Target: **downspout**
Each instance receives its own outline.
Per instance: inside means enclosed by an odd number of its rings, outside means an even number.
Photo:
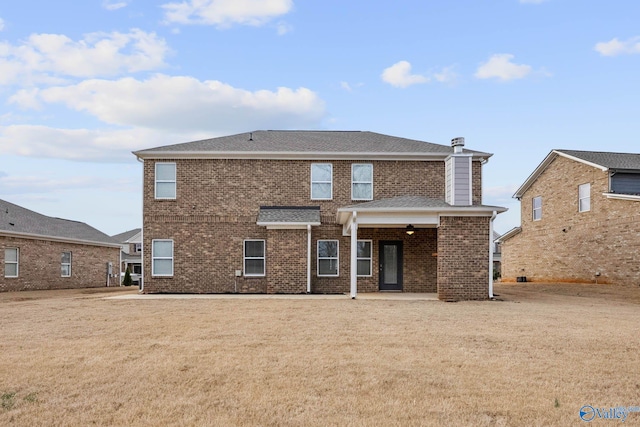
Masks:
[[[494,298],[493,291],[493,244],[494,220],[498,214],[494,210],[492,216],[490,220],[489,231],[489,298],[492,299]]]
[[[311,226],[309,223],[307,226],[307,294],[311,294],[311,242],[312,244],[311,237]]]
[[[357,232],[358,228],[357,221],[357,213],[355,210],[352,215],[351,232],[351,237],[350,272],[350,297],[355,300],[357,293]]]
[[[139,293],[143,293],[144,289],[144,282],[145,284],[144,275],[145,270],[144,267],[144,160],[142,160],[136,156],[136,158],[139,162],[143,164],[142,173],[142,181],[143,185],[142,198],[142,210],[143,208],[142,216],[141,239],[142,246],[141,249],[141,258],[140,256],[141,263],[140,286]]]

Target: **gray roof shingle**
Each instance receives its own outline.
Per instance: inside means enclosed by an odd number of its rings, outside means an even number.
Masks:
[[[320,224],[320,207],[289,207],[267,206],[262,206],[260,209],[257,222],[260,223],[290,223],[313,224]]]
[[[441,199],[431,198],[420,196],[399,196],[395,197],[383,199],[346,206],[339,209],[341,211],[356,209],[358,210],[367,209],[407,209],[411,210],[428,209],[476,209],[481,208],[503,210],[505,209],[500,207],[485,205],[455,206],[448,203]]]
[[[114,235],[110,237],[115,241],[122,243],[126,242],[128,240],[133,237],[141,231],[141,228],[137,228]]]
[[[139,157],[152,156],[156,153],[169,153],[182,154],[192,152],[240,152],[249,153],[253,152],[270,153],[358,153],[409,154],[413,153],[428,154],[450,154],[454,149],[450,146],[392,136],[366,131],[341,131],[260,130],[239,134],[147,149],[134,152]],[[467,153],[472,153],[482,157],[490,157],[492,154],[469,150],[463,150]]]
[[[640,170],[640,154],[634,153],[599,152],[560,149],[555,151],[566,154],[570,156],[614,170]]]
[[[109,236],[94,228],[85,223],[46,216],[0,199],[0,232],[21,233],[34,235],[45,236],[67,239],[110,244],[115,246],[118,242],[114,240]]]

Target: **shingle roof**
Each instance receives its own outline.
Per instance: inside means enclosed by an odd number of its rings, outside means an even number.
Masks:
[[[141,229],[142,228],[136,228],[116,235],[110,236],[113,240],[121,243],[125,242],[136,235],[136,234],[140,233]]]
[[[0,232],[18,233],[92,242],[114,245],[118,243],[109,236],[83,222],[74,221],[46,216],[0,199]]]
[[[213,153],[217,152],[226,153],[298,153],[302,154],[319,153],[370,153],[393,154],[440,154],[445,156],[454,152],[451,146],[403,138],[365,131],[308,131],[294,130],[290,131],[274,130],[260,130],[239,134],[147,149],[134,152],[139,158],[152,157],[160,153],[173,153],[177,155],[189,153]],[[480,157],[487,158],[492,154],[469,150],[463,151]]]
[[[424,208],[451,208],[452,206],[441,199],[430,198],[419,196],[400,196],[396,197],[378,200],[351,205],[341,208],[346,210],[354,208],[363,209],[363,208],[367,209],[402,208],[413,208],[417,209]]]
[[[568,150],[560,149],[555,151],[566,154],[570,156],[614,170],[640,170],[640,154],[636,153],[599,152],[590,151]]]
[[[320,224],[320,207],[289,207],[267,206],[262,206],[259,211],[257,223],[265,224],[266,223],[290,223],[313,224]]]

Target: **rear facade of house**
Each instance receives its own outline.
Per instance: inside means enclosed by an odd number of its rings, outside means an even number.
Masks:
[[[502,249],[502,281],[602,283],[633,284],[640,285],[640,154],[562,150],[553,150],[544,160],[521,187],[514,196],[521,201],[521,227],[514,229],[500,238]]]
[[[366,132],[300,131],[260,131],[139,151],[134,154],[144,162],[143,269],[143,293],[347,293],[387,291],[437,293],[443,300],[488,299],[490,292],[492,219],[505,208],[482,206],[481,185],[482,166],[491,155],[448,146]]]
[[[0,279],[0,291],[16,291],[119,286],[119,260],[120,248],[118,244],[105,234],[85,223],[46,216],[0,199],[0,250],[3,255],[3,267],[4,273]]]

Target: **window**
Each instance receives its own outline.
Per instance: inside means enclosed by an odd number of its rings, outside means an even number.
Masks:
[[[332,164],[327,164],[315,163],[311,165],[311,199],[322,200],[328,200],[332,199]]]
[[[542,217],[542,197],[536,197],[534,198],[533,199],[533,220],[536,221],[541,219]]]
[[[590,182],[585,184],[579,185],[578,189],[579,189],[578,193],[579,199],[579,212],[583,212],[590,211]]]
[[[142,244],[140,243],[135,243],[134,246],[134,251],[135,253],[139,253],[142,252]]]
[[[371,254],[372,250],[372,240],[358,240],[357,245],[357,277],[370,277],[372,274],[372,266],[371,268],[372,260]]]
[[[61,259],[61,276],[64,277],[71,277],[72,271],[72,253],[70,252],[62,252]]]
[[[373,164],[352,164],[352,200],[373,200]]]
[[[18,248],[5,248],[5,272],[4,276],[8,278],[13,277],[18,277],[19,271],[19,252]]]
[[[244,240],[244,275],[249,277],[254,276],[265,276],[265,240]]]
[[[155,168],[155,199],[176,199],[176,163],[156,163]]]
[[[133,267],[133,274],[142,274],[142,266],[139,264],[134,264]]]
[[[338,240],[318,240],[317,245],[317,254],[318,258],[317,263],[317,276],[338,276],[338,263],[339,259],[338,252],[338,246],[339,244]]]
[[[173,240],[163,239],[156,240],[152,240],[152,276],[162,276],[169,277],[173,276],[173,266],[174,244]]]

